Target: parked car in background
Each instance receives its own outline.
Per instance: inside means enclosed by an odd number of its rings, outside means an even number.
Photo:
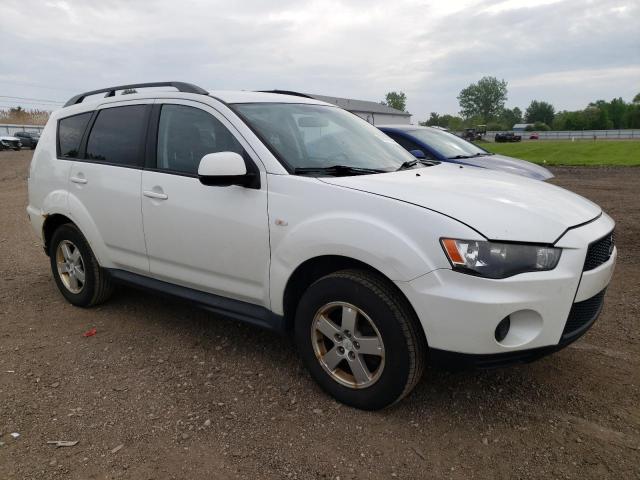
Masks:
[[[6,150],[10,149],[18,151],[21,149],[22,145],[19,138],[12,136],[0,136],[0,150]]]
[[[65,300],[79,307],[91,307],[107,300],[116,282],[180,298],[220,314],[292,336],[305,367],[324,390],[348,405],[371,410],[391,405],[406,396],[417,384],[428,362],[459,362],[488,366],[530,361],[563,348],[584,334],[598,318],[615,265],[614,221],[597,204],[557,186],[501,172],[437,162],[420,161],[366,121],[334,105],[298,96],[242,91],[208,91],[179,81],[106,88],[77,95],[50,116],[29,168],[27,215],[49,258],[54,281]],[[580,366],[572,363],[562,379],[581,379]],[[141,89],[173,85],[179,92]],[[116,96],[116,92],[134,88],[140,93]],[[273,379],[292,374],[273,369]]]
[[[28,148],[35,149],[40,137],[40,133],[30,132],[17,132],[13,135],[19,139],[23,147]]]
[[[416,157],[491,169],[520,175],[539,180],[546,180],[554,176],[548,169],[530,162],[502,155],[494,154],[451,133],[431,127],[422,127],[410,125],[393,125],[377,127]]]
[[[538,140],[539,138],[539,134],[537,133],[532,133],[531,135],[530,133],[529,139],[532,140]]]
[[[474,128],[466,128],[463,134],[463,138],[469,141],[473,141],[482,140],[486,132],[486,125],[478,125]]]
[[[512,132],[506,132],[502,133],[496,133],[494,139],[494,141],[499,143],[504,142],[520,142],[522,139],[522,137]]]

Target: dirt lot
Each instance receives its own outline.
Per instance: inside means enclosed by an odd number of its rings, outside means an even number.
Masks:
[[[529,365],[491,371],[453,373],[429,370],[415,392],[400,404],[383,412],[367,413],[341,406],[323,394],[307,375],[288,340],[163,298],[123,289],[105,306],[90,310],[75,308],[63,301],[51,278],[48,261],[26,221],[26,180],[30,151],[0,153],[0,479],[53,478],[207,479],[246,478],[351,479],[382,478],[640,478],[640,335],[638,331],[640,279],[640,168],[556,169],[557,182],[600,203],[618,222],[619,263],[601,318],[584,338],[563,351]],[[46,442],[52,440],[79,440],[77,446],[57,449]],[[97,335],[86,338],[82,334],[95,326]]]

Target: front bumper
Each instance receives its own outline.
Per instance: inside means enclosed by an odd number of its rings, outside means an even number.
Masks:
[[[596,220],[584,226],[569,230],[554,245],[564,248],[558,265],[553,271],[524,273],[505,279],[495,280],[472,276],[446,269],[438,269],[409,282],[397,282],[398,287],[403,291],[414,308],[423,326],[430,349],[437,354],[444,352],[473,356],[500,356],[496,358],[485,357],[485,361],[503,360],[528,361],[561,348],[582,335],[594,322],[600,311],[605,290],[612,276],[617,255],[615,247],[608,261],[594,269],[583,272],[588,247],[591,242],[604,236],[613,230],[614,222],[608,215],[604,214]],[[498,341],[495,334],[497,325],[506,317],[510,318],[510,329],[504,340]],[[575,323],[567,320],[582,312]]]

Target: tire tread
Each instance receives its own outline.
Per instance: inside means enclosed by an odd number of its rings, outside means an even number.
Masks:
[[[407,300],[391,285],[387,279],[376,273],[357,269],[349,269],[335,272],[319,279],[318,281],[328,278],[343,278],[358,283],[372,291],[391,307],[394,312],[406,340],[410,358],[410,370],[404,390],[389,406],[393,405],[407,396],[415,387],[422,377],[426,367],[427,355],[427,342],[417,317]]]

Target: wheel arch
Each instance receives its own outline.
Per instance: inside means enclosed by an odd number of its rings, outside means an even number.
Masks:
[[[418,320],[422,334],[426,336],[423,328],[412,305],[406,296],[387,275],[367,263],[350,257],[338,255],[321,255],[306,260],[296,267],[288,279],[282,296],[283,316],[284,320],[283,324],[286,331],[293,331],[295,314],[300,299],[309,286],[320,278],[335,272],[348,269],[356,269],[371,272],[383,279],[406,303]]]
[[[47,215],[43,223],[42,230],[43,247],[47,255],[49,255],[50,243],[52,237],[55,231],[62,225],[69,223],[75,224],[69,217],[63,214],[56,213]]]

